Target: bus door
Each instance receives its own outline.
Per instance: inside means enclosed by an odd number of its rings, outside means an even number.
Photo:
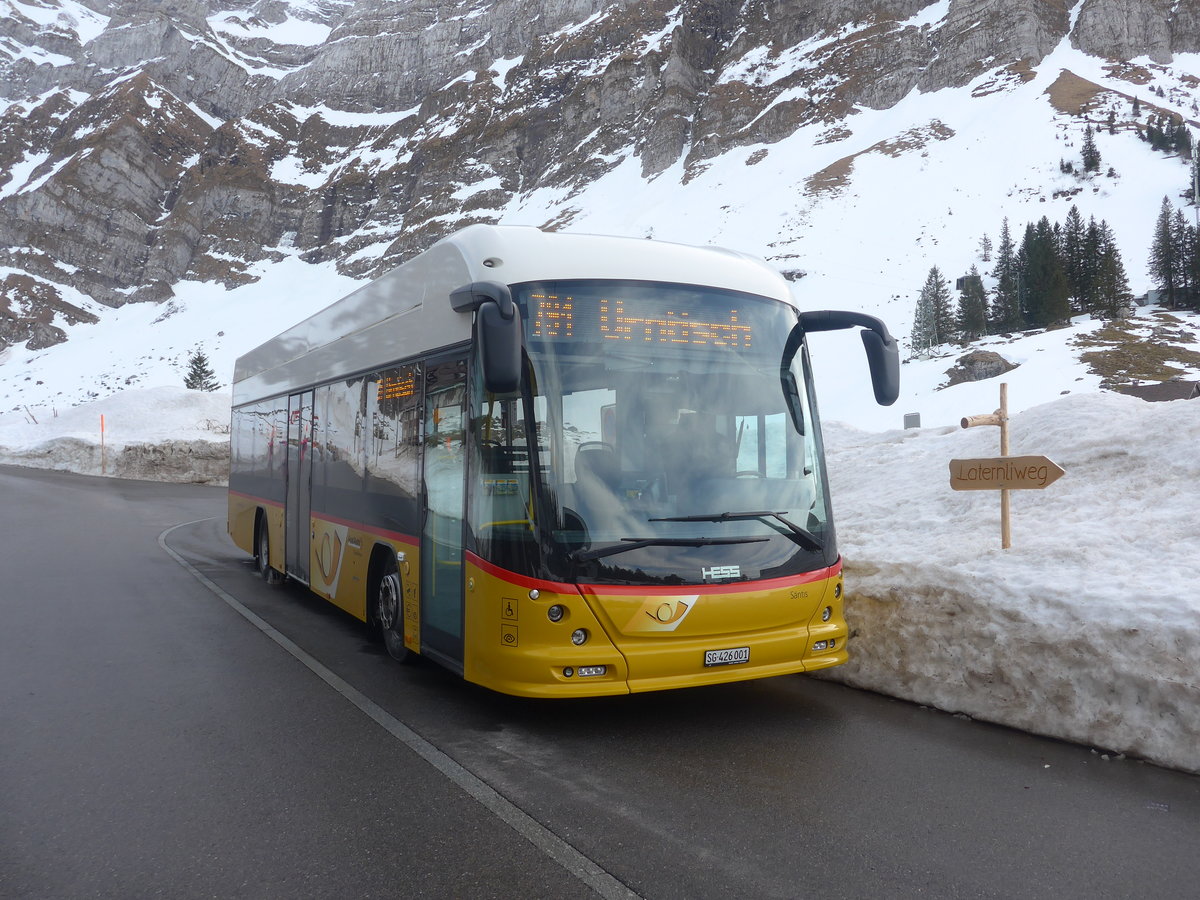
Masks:
[[[445,661],[461,669],[463,657],[463,603],[464,599],[463,532],[467,413],[466,357],[431,363],[426,370],[424,416],[424,518],[421,537],[421,651],[431,650]]]
[[[310,524],[312,460],[313,390],[290,395],[288,405],[287,461],[287,477],[285,515],[285,563],[287,574],[305,584],[309,583]]]

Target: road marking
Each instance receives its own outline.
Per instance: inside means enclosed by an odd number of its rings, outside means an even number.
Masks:
[[[167,537],[177,529],[212,521],[216,516],[177,525],[163,531],[157,539],[160,547],[204,586],[373,720],[537,848],[606,900],[642,900],[639,896],[598,864],[538,822],[487,784],[337,675],[202,573],[166,543]]]

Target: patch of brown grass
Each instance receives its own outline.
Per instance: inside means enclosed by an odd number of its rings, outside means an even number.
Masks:
[[[1107,92],[1101,86],[1082,78],[1067,70],[1063,70],[1055,82],[1045,90],[1053,107],[1063,113],[1075,116],[1081,116],[1095,106],[1099,95]]]
[[[935,118],[927,126],[911,129],[890,140],[881,141],[862,151],[842,158],[811,175],[805,182],[805,193],[810,194],[834,192],[845,186],[853,169],[854,162],[858,157],[871,153],[881,153],[893,157],[925,147],[931,142],[948,140],[955,135],[954,130]]]
[[[1080,358],[1089,368],[1092,373],[1101,376],[1103,386],[1110,387],[1131,381],[1166,381],[1175,376],[1186,374],[1187,369],[1200,368],[1200,352],[1172,344],[1163,337],[1188,338],[1179,331],[1164,334],[1160,326],[1152,328],[1150,337],[1135,333],[1122,323],[1110,323],[1091,333],[1074,339],[1075,346],[1096,348],[1080,354]],[[1162,325],[1182,324],[1180,320],[1169,315]],[[1162,320],[1164,313],[1157,316]]]
[[[858,154],[854,154],[840,159],[809,176],[805,184],[805,191],[809,194],[814,194],[835,191],[845,186],[853,169],[854,161]]]

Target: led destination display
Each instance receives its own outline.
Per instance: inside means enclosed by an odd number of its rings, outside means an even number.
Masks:
[[[701,302],[671,296],[672,291],[661,297],[648,290],[627,305],[625,299],[599,295],[570,295],[536,291],[529,294],[529,319],[532,338],[555,341],[611,341],[718,347],[746,350],[753,348],[754,329],[750,321],[727,299],[720,303],[711,295],[700,298]]]
[[[400,399],[411,397],[415,394],[416,383],[414,374],[409,370],[396,370],[398,374],[389,374],[380,378],[378,392],[378,396],[381,401]]]

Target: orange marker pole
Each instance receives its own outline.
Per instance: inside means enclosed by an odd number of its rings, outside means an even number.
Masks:
[[[102,471],[102,475],[106,475],[106,458],[105,435],[105,419],[103,414],[100,415],[100,435]]]

